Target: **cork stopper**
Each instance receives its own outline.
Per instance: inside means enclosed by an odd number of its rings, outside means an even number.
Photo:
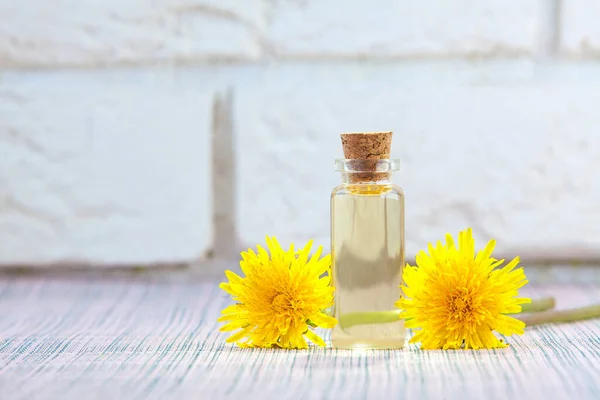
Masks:
[[[389,179],[390,172],[376,172],[377,161],[390,158],[392,136],[392,132],[362,132],[358,133],[347,133],[341,134],[341,138],[344,155],[346,159],[354,160],[355,169],[362,172],[350,174],[349,179],[351,183],[369,182]]]

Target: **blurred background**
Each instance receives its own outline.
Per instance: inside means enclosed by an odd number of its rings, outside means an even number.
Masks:
[[[499,257],[521,256],[528,264],[578,263],[595,264],[600,258],[600,14],[598,0],[336,0],[176,0],[30,1],[0,0],[0,264],[5,271],[104,271],[108,269],[218,272],[234,263],[240,250],[264,243],[264,235],[275,235],[285,245],[292,241],[299,245],[311,239],[329,249],[329,193],[340,181],[332,161],[341,155],[340,132],[393,130],[393,153],[403,164],[393,180],[406,190],[406,225],[408,261],[429,242],[471,226],[480,245],[495,237]]]

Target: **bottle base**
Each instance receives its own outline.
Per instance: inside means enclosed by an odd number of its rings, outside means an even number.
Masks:
[[[339,349],[358,350],[370,350],[403,349],[407,340],[404,339],[393,340],[389,339],[371,339],[367,340],[349,339],[334,339],[332,343],[333,348]]]

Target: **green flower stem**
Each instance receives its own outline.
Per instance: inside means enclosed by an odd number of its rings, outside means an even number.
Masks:
[[[539,298],[541,299],[532,300],[532,302],[528,304],[523,304],[521,313],[537,312],[546,311],[555,308],[555,301],[554,297]]]
[[[392,310],[394,311],[371,312],[363,312],[349,313],[341,315],[338,322],[342,329],[346,329],[357,325],[378,324],[396,322],[400,320],[399,314],[401,310]]]
[[[600,318],[600,304],[592,305],[568,310],[550,311],[546,311],[517,317],[518,319],[526,323],[527,326],[532,326],[553,323],[561,323],[578,321],[596,318]]]
[[[534,300],[530,303],[522,306],[522,313],[531,313],[526,315],[520,315],[516,318],[526,323],[527,326],[531,326],[552,323],[559,323],[572,322],[595,318],[600,318],[600,304],[567,310],[554,311],[555,299],[552,297],[547,297]],[[340,316],[338,323],[342,329],[347,329],[357,325],[380,324],[396,322],[401,318],[399,316],[400,310],[391,310],[393,311],[371,312],[364,312],[348,313]]]
[[[338,322],[341,328],[344,329],[359,325],[380,324],[395,322],[401,318],[399,316],[400,310],[391,310],[393,311],[371,312],[361,312],[349,313],[341,315]],[[522,306],[522,312],[536,312],[545,311],[554,308],[555,304],[555,299],[552,297],[548,297],[534,300],[530,303]]]

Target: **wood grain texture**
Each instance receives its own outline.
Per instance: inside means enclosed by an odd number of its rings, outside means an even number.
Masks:
[[[421,351],[412,345],[401,351],[354,352],[315,348],[307,351],[244,350],[224,344],[225,335],[218,333],[217,314],[230,301],[217,288],[217,282],[193,283],[146,283],[26,279],[0,280],[0,399],[228,399],[508,399],[600,399],[600,338],[600,320],[588,321],[570,325],[544,326],[529,330],[523,337],[509,338],[510,348],[494,351]],[[556,295],[559,308],[579,306],[600,300],[600,285],[547,285],[529,288],[527,294],[535,296]]]

